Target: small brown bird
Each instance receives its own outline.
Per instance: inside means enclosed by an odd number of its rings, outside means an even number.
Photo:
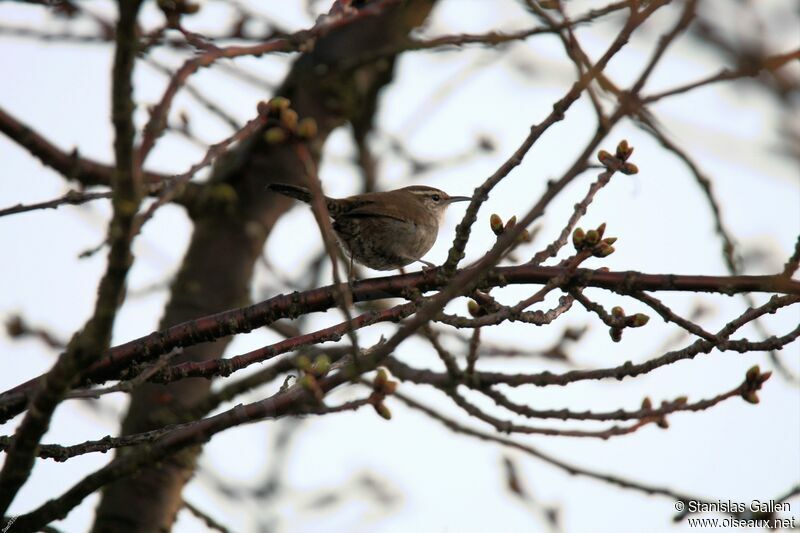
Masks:
[[[325,197],[326,205],[333,222],[333,227],[342,245],[351,259],[351,267],[354,260],[374,270],[393,270],[418,261],[434,266],[420,258],[431,249],[436,240],[439,227],[447,207],[454,202],[469,201],[469,196],[451,196],[440,190],[432,187],[416,185],[386,192],[372,192],[339,199]],[[286,184],[269,184],[268,189],[307,203],[311,203],[311,194],[307,188]]]

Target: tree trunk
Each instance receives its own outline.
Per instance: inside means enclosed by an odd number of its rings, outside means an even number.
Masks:
[[[289,145],[266,145],[262,135],[256,135],[219,163],[207,188],[208,201],[189,212],[196,226],[181,269],[171,288],[171,297],[161,323],[162,328],[190,319],[247,304],[255,264],[275,221],[291,206],[291,200],[265,190],[269,182],[297,183],[303,180],[304,171]],[[358,58],[359,54],[387,46],[402,44],[409,31],[421,23],[432,9],[434,0],[413,0],[388,7],[383,13],[339,28],[317,41],[313,51],[303,54],[295,63],[278,94],[288,97],[300,117],[312,117],[318,122],[319,132],[312,146],[313,155],[318,160],[324,142],[332,130],[350,120],[364,121],[364,109],[373,110],[378,92],[392,77],[393,57],[348,70],[337,68],[338,61]],[[169,531],[182,504],[182,488],[192,475],[200,447],[185,450],[158,465],[143,469],[135,475],[109,485],[104,489],[93,527],[94,532]],[[146,431],[168,424],[186,421],[184,413],[208,394],[211,381],[194,378],[167,385],[147,384],[136,390],[122,428],[123,435]],[[178,360],[202,361],[220,357],[230,339],[223,339],[187,349]],[[234,203],[212,200],[226,197],[231,190],[235,192]]]

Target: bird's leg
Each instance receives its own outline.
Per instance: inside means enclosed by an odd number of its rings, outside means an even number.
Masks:
[[[434,264],[430,262],[421,259],[417,260],[424,265],[420,271],[424,273],[432,270],[438,267]]]
[[[422,259],[415,260],[409,260],[406,266],[411,265],[417,262],[423,263],[422,271],[430,270],[431,269],[436,268],[436,265],[430,262],[426,261]],[[399,267],[398,271],[399,270],[402,275],[407,273],[404,267]]]
[[[354,280],[354,271],[353,256],[351,255],[350,257],[348,273],[348,284],[352,292]]]

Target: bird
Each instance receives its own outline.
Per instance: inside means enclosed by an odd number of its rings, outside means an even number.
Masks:
[[[451,196],[439,189],[420,184],[389,191],[364,193],[343,198],[332,198],[325,196],[325,203],[333,223],[333,228],[341,245],[350,258],[351,274],[353,260],[374,270],[384,271],[397,269],[419,261],[430,267],[435,265],[421,259],[432,247],[438,237],[438,231],[447,207],[456,202],[470,201],[470,196]],[[308,188],[282,183],[274,183],[267,186],[272,191],[310,204],[312,196]]]

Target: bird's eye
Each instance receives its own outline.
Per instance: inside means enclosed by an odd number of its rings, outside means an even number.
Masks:
[[[431,197],[434,202],[439,202],[441,198],[440,199],[440,195],[436,194],[435,194],[431,196]]]

